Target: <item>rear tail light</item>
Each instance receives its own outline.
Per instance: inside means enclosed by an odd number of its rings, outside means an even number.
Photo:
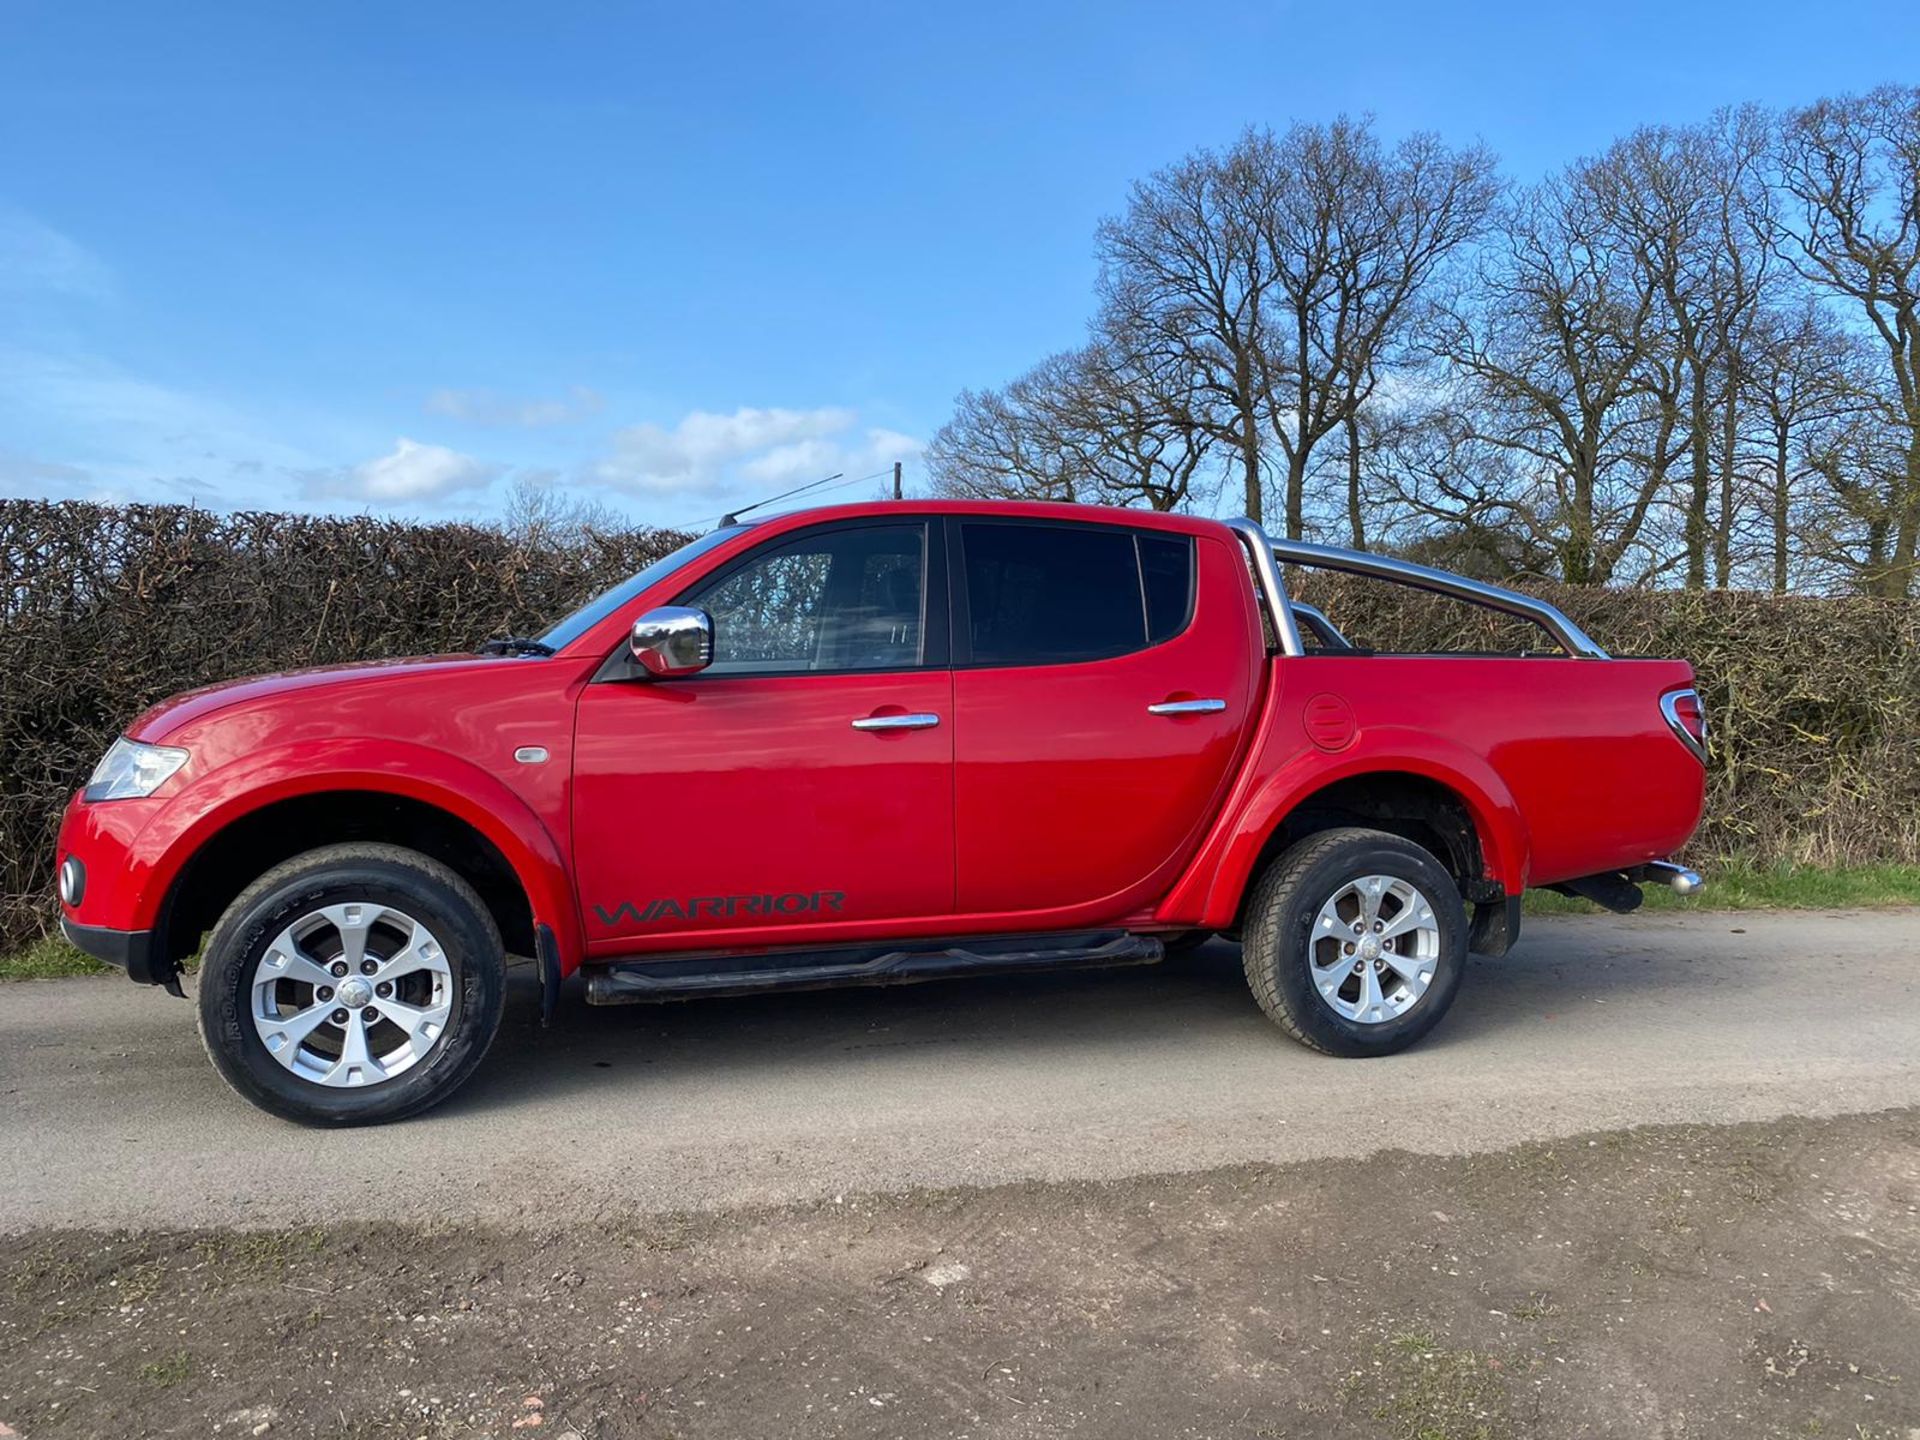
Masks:
[[[1691,688],[1668,692],[1661,697],[1660,708],[1667,723],[1675,735],[1704,763],[1707,757],[1707,725],[1703,707],[1697,692]]]

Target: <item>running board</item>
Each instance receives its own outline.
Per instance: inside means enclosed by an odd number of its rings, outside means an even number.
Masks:
[[[919,944],[776,952],[749,956],[734,954],[621,961],[586,968],[586,999],[596,1005],[661,1002],[784,991],[912,983],[953,977],[995,975],[1044,970],[1152,964],[1164,959],[1165,949],[1158,937],[1106,932],[925,941]]]

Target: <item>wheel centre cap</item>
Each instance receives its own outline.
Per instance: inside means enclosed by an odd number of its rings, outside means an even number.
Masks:
[[[1360,941],[1359,952],[1362,959],[1369,960],[1377,959],[1382,954],[1382,946],[1380,940],[1372,935],[1368,935]]]
[[[358,976],[343,981],[335,994],[338,1004],[350,1009],[360,1009],[367,1005],[373,997],[372,985],[366,980]]]

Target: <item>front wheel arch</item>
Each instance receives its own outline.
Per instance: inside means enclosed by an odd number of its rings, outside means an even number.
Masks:
[[[536,949],[533,907],[521,878],[499,846],[473,826],[444,809],[413,797],[382,791],[345,789],[314,792],[271,802],[235,818],[208,838],[180,869],[168,891],[156,940],[167,962],[176,965],[193,955],[236,897],[263,874],[287,860],[323,845],[356,842],[387,842],[426,856],[458,875],[482,899],[509,953],[532,956]]]

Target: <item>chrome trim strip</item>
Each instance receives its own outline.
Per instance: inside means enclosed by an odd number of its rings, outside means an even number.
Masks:
[[[1218,713],[1227,709],[1227,701],[1217,698],[1204,698],[1179,701],[1169,701],[1150,704],[1147,708],[1149,714],[1167,716]]]
[[[1283,654],[1295,657],[1304,655],[1305,648],[1275,556],[1274,544],[1261,527],[1250,519],[1240,518],[1225,522],[1248,549],[1265,603]]]
[[[1682,688],[1667,692],[1660,697],[1659,706],[1664,719],[1675,736],[1705,765],[1708,758],[1707,741],[1708,723],[1697,691],[1691,688]],[[1677,711],[1678,700],[1684,696],[1691,696],[1700,710],[1701,737],[1697,740],[1680,720]]]
[[[915,730],[936,727],[940,722],[940,717],[935,713],[917,712],[897,715],[873,716],[856,719],[851,722],[852,728],[867,732],[880,731]]]

